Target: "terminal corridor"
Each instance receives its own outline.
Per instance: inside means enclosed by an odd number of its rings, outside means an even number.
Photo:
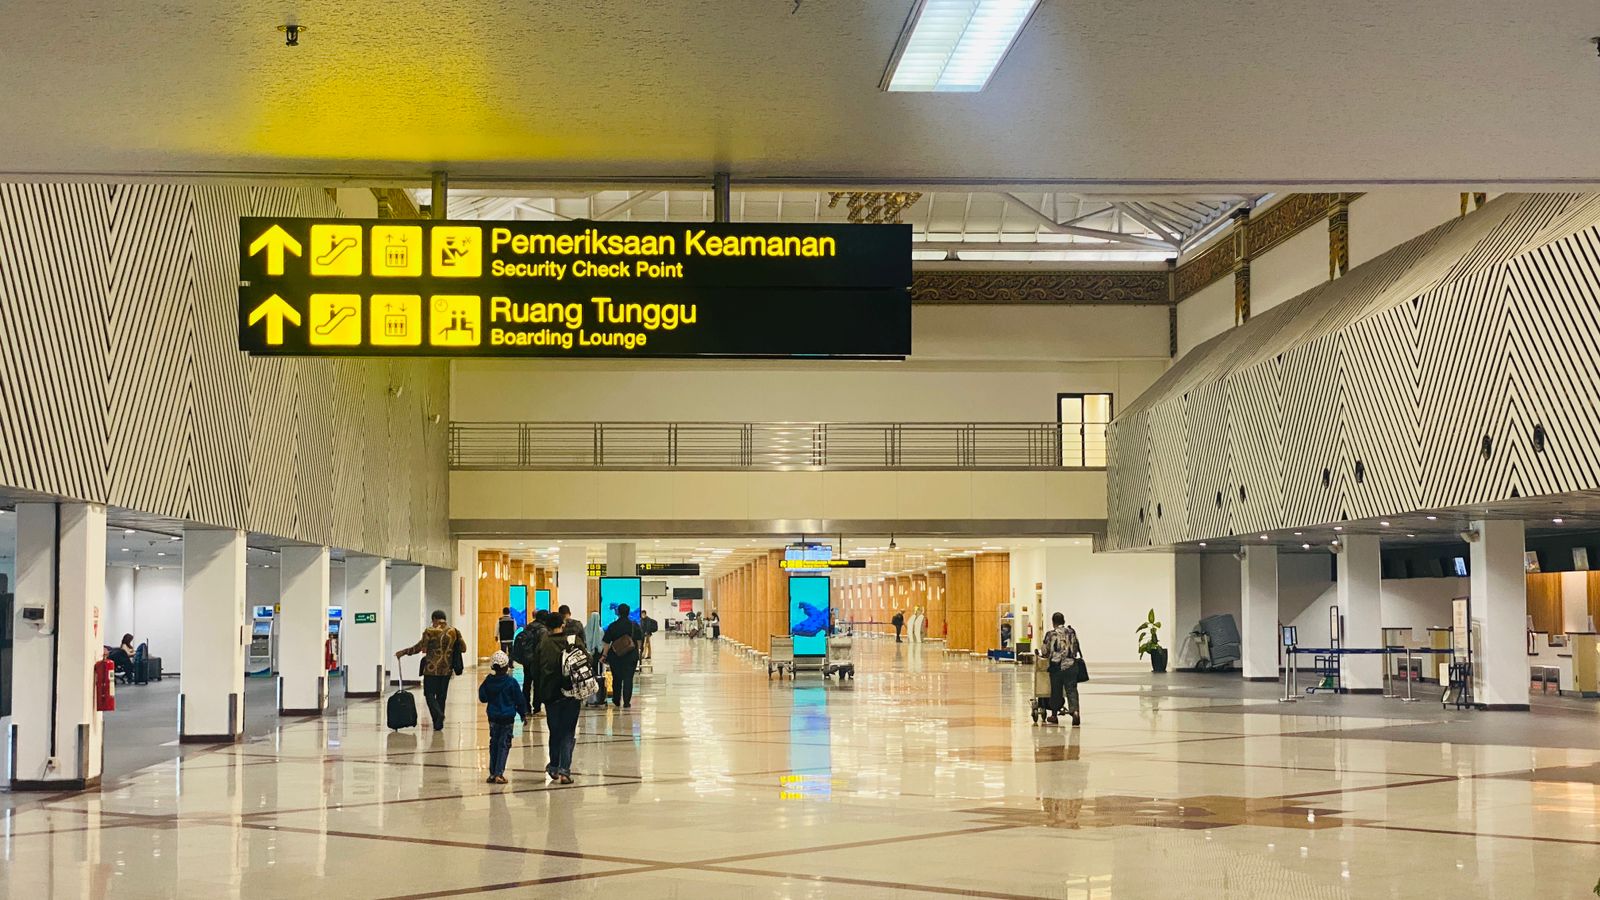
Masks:
[[[1592,709],[1570,701],[1494,720],[1493,729],[1437,705],[1344,695],[1279,705],[1270,686],[1205,675],[1098,671],[1082,689],[1085,724],[1079,729],[1030,726],[1026,672],[926,645],[862,639],[859,678],[840,684],[803,671],[793,682],[767,679],[764,663],[721,642],[662,636],[631,712],[584,711],[571,786],[546,785],[542,718],[516,732],[506,787],[483,784],[488,736],[471,671],[453,683],[445,730],[387,731],[381,701],[352,701],[321,719],[284,718],[235,746],[168,748],[174,758],[116,776],[117,735],[107,737],[107,779],[99,793],[6,795],[1,867],[5,897],[228,896],[452,897],[559,888],[567,896],[723,897],[809,896],[1158,897],[1181,883],[1185,896],[1298,898],[1396,896],[1405,884],[1426,884],[1430,893],[1479,897],[1577,897],[1586,892],[1600,845],[1600,747]]]

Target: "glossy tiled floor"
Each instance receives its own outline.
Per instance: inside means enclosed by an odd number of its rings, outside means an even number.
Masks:
[[[394,734],[381,727],[382,703],[358,702],[322,720],[287,720],[236,746],[195,751],[113,778],[98,795],[4,797],[0,890],[4,897],[443,897],[489,895],[679,897],[959,896],[1109,898],[1584,897],[1600,874],[1600,717],[1586,704],[1524,714],[1445,714],[1434,704],[1336,697],[1280,706],[1269,688],[1217,677],[1101,672],[1083,689],[1087,724],[1080,730],[1032,728],[1020,673],[925,648],[868,640],[855,684],[769,683],[760,665],[728,649],[677,639],[657,641],[657,660],[631,713],[586,713],[571,788],[545,786],[541,724],[518,734],[509,787],[483,785],[487,732],[468,680],[456,681],[447,728]],[[1539,748],[1494,744],[1496,733],[1543,732]]]

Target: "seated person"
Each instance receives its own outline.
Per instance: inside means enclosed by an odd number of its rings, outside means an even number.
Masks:
[[[133,659],[135,651],[133,643],[133,635],[125,633],[119,646],[107,651],[107,657],[114,662],[117,673],[126,677],[131,676],[133,669]]]

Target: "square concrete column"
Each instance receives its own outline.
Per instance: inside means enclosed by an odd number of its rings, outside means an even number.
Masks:
[[[1380,538],[1375,535],[1352,535],[1341,539],[1342,551],[1336,557],[1337,578],[1336,597],[1345,624],[1344,646],[1351,648],[1382,648],[1381,601],[1381,559]],[[1368,654],[1343,655],[1341,666],[1346,687],[1353,693],[1382,693],[1383,656]]]
[[[13,680],[9,783],[13,790],[68,790],[98,788],[101,775],[104,714],[96,710],[93,666],[103,658],[105,638],[101,628],[106,566],[106,510],[102,505],[75,503],[20,503],[16,505],[15,608],[11,625],[14,637],[11,676]]]
[[[186,743],[233,743],[242,736],[246,640],[246,535],[242,530],[185,528],[183,541],[182,622],[181,638],[183,673],[180,683],[179,740]]]
[[[1529,708],[1529,671],[1526,650],[1527,593],[1524,563],[1525,543],[1524,523],[1517,520],[1474,521],[1472,527],[1480,537],[1470,545],[1470,585],[1476,701],[1482,708],[1500,710],[1525,710]]]
[[[284,547],[280,552],[282,610],[279,616],[279,686],[278,709],[280,715],[323,715],[327,698],[326,646],[328,627],[330,560],[328,547]]]
[[[426,608],[425,567],[409,564],[392,564],[389,571],[391,615],[390,629],[391,643],[384,659],[397,665],[396,672],[409,682],[419,682],[423,654],[418,654],[395,660],[394,652],[414,645],[421,637],[431,614]]]
[[[381,696],[385,688],[385,668],[393,650],[386,652],[386,636],[388,632],[388,604],[387,561],[383,557],[347,555],[345,562],[346,589],[341,636],[341,642],[345,667],[346,698],[373,698]]]
[[[1164,637],[1171,654],[1171,664],[1174,669],[1193,666],[1197,661],[1196,643],[1189,638],[1190,632],[1202,617],[1202,584],[1201,553],[1174,553],[1174,611]]]
[[[629,542],[615,542],[607,544],[607,564],[606,575],[613,577],[631,577],[636,575],[636,544]]]
[[[1274,681],[1279,677],[1278,658],[1278,553],[1274,545],[1244,547],[1245,558],[1241,564],[1241,651],[1243,675],[1247,680]]]
[[[588,613],[587,568],[588,549],[586,545],[562,543],[558,551],[558,586],[554,597],[555,605],[569,605],[574,617],[586,622]]]

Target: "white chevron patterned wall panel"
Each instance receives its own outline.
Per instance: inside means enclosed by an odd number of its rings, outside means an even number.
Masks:
[[[1342,332],[1342,391],[1347,442],[1341,468],[1347,478],[1348,514],[1353,519],[1371,518],[1416,509],[1421,505],[1420,369],[1417,349],[1418,305],[1407,302],[1356,322]]]
[[[135,185],[106,185],[110,203],[109,251],[110,315],[108,326],[110,373],[108,463],[108,499],[111,504],[183,519],[188,513],[192,449],[190,442],[194,370],[191,364],[196,297],[194,190],[178,184]]]
[[[109,317],[109,204],[105,185],[59,184],[0,184],[0,405],[0,476],[7,485],[83,499],[105,497],[107,485],[106,443],[109,369],[106,323]]]
[[[1557,492],[1600,489],[1600,195],[1504,195],[1468,217],[1448,223],[1209,342],[1176,365],[1116,421],[1119,435],[1155,426],[1182,408],[1188,423],[1186,471],[1179,477],[1164,459],[1127,460],[1132,469],[1124,474],[1119,451],[1108,481],[1110,547],[1131,550],[1151,543],[1134,525],[1152,483],[1184,478],[1191,492],[1186,536],[1164,538],[1167,543],[1451,507]],[[1220,399],[1227,421],[1228,453],[1218,455],[1208,439],[1218,384],[1227,386]],[[1217,511],[1213,485],[1226,480],[1234,488]]]
[[[1145,507],[1151,538],[1157,545],[1182,540],[1188,533],[1189,486],[1187,461],[1189,457],[1186,404],[1181,396],[1177,402],[1160,406],[1151,411],[1149,433],[1150,480]]]
[[[1600,229],[1588,226],[1568,240],[1547,244],[1510,260],[1505,285],[1508,311],[1520,361],[1518,387],[1527,400],[1514,427],[1509,429],[1506,451],[1515,453],[1525,494],[1600,489],[1600,456],[1593,452],[1600,444],[1600,311]]]
[[[326,191],[295,188],[134,184],[0,185],[0,484],[123,506],[150,513],[450,567],[456,563],[448,534],[443,439],[418,427],[418,404],[448,394],[448,366],[441,362],[416,362],[248,359],[237,350],[238,219],[247,215],[333,216],[339,213]],[[411,387],[407,401],[394,401],[388,387],[399,382]],[[423,488],[397,497],[388,485],[413,481]],[[388,420],[391,412],[405,415],[404,428]]]
[[[1282,367],[1274,357],[1238,371],[1227,379],[1229,406],[1228,440],[1229,480],[1224,492],[1224,505],[1228,513],[1228,535],[1278,527],[1283,518],[1284,472],[1284,425],[1282,401],[1283,382]]]
[[[1228,383],[1224,380],[1194,388],[1185,397],[1187,462],[1189,469],[1187,526],[1190,533],[1229,534],[1232,504],[1228,501],[1233,482],[1230,457]]]
[[[209,186],[194,190],[195,247],[195,308],[191,334],[193,366],[190,439],[192,448],[187,517],[198,521],[223,524],[248,523],[248,482],[240,473],[247,469],[252,405],[242,400],[250,396],[250,359],[237,350],[237,303],[215,302],[215,298],[230,297],[237,291],[237,253],[238,219],[250,213],[251,189],[246,186]]]
[[[1482,456],[1482,438],[1498,443],[1511,379],[1506,365],[1507,329],[1503,296],[1504,273],[1494,267],[1453,278],[1421,298],[1419,313],[1419,352],[1421,379],[1421,506],[1433,508],[1462,503],[1478,503],[1510,495],[1513,484],[1499,477]]]

